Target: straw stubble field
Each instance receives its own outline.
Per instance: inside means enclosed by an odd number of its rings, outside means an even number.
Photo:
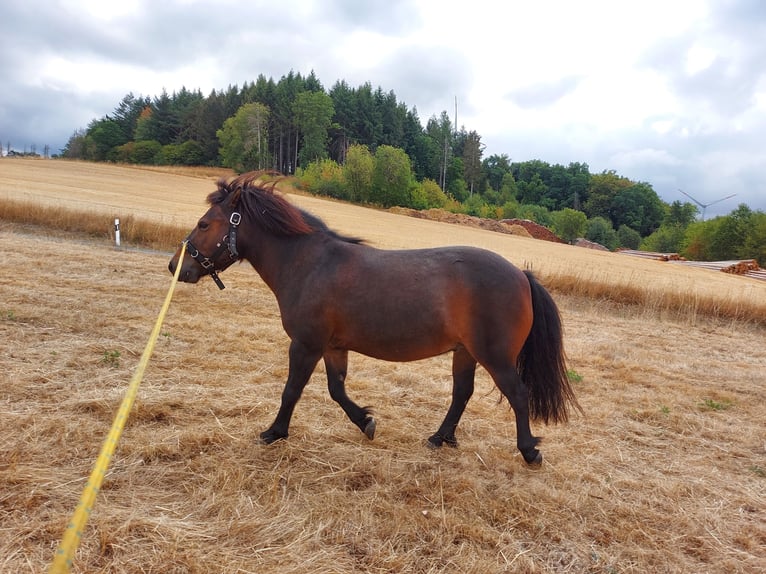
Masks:
[[[227,289],[220,293],[210,281],[179,285],[126,429],[75,560],[74,572],[757,572],[766,559],[766,450],[763,328],[750,323],[668,315],[652,309],[554,293],[562,311],[571,369],[583,379],[574,384],[586,414],[563,426],[533,428],[545,437],[543,468],[531,471],[516,452],[512,413],[483,371],[458,432],[460,448],[435,451],[424,446],[446,411],[451,384],[449,356],[400,365],[351,356],[348,392],[361,403],[374,405],[379,423],[376,438],[370,443],[328,397],[321,365],[297,407],[289,440],[263,447],[256,438],[273,420],[286,374],[287,342],[273,297],[253,271],[243,264],[224,273]],[[0,223],[0,339],[4,350],[0,378],[0,572],[42,572],[49,564],[142,351],[171,279],[166,267],[169,254],[113,248],[108,242]],[[489,246],[521,265],[528,262],[545,278],[546,267],[570,265],[573,247],[540,245],[532,240],[458,228],[299,197],[340,231],[370,237],[379,246],[396,247],[458,242]],[[161,181],[168,203],[178,194],[178,222],[192,226],[213,180],[133,171],[132,180]],[[74,168],[51,180],[50,197],[65,203],[75,190],[56,190],[54,181],[68,176],[69,188],[110,186],[131,169],[117,168],[97,173],[91,184],[79,183]],[[153,204],[142,214],[139,192],[106,200],[110,208],[150,218]],[[763,296],[754,283],[726,276],[733,290]],[[11,194],[8,172],[0,164],[0,191]],[[663,280],[694,291],[676,275]],[[606,266],[592,273],[617,273]]]

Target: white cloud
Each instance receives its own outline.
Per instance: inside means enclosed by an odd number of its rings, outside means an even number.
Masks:
[[[393,93],[410,107],[417,107],[422,122],[446,110],[452,117],[457,96],[459,124],[482,135],[487,154],[505,153],[518,161],[535,158],[557,163],[586,162],[594,172],[614,168],[630,178],[650,182],[665,200],[677,199],[677,188],[695,189],[712,197],[736,190],[737,199],[766,210],[766,196],[760,187],[766,178],[766,150],[761,142],[766,124],[766,4],[756,0],[650,0],[627,2],[600,0],[534,2],[475,0],[471,4],[433,0],[305,0],[281,4],[267,0],[214,2],[205,0],[133,1],[62,0],[53,4],[36,0],[7,0],[0,5],[0,80],[5,90],[0,102],[0,139],[22,146],[34,143],[59,149],[74,130],[112,111],[127,92],[152,96],[182,88],[208,91],[251,81],[261,74],[277,79],[292,70],[306,74],[313,69],[327,89],[338,79],[355,86],[367,81]]]

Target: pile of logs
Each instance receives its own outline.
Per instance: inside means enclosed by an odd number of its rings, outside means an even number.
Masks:
[[[756,260],[752,259],[744,260],[716,261],[712,262],[696,261],[689,261],[675,253],[661,253],[632,250],[620,250],[618,253],[661,261],[669,261],[689,266],[699,267],[712,270],[764,280],[766,280],[766,270],[760,268]]]
[[[618,253],[661,261],[685,261],[685,258],[676,253],[664,253],[643,251],[622,249]]]
[[[751,259],[749,260],[737,260],[709,262],[693,261],[686,261],[685,264],[687,265],[705,268],[720,271],[726,273],[738,275],[751,276],[757,278],[766,278],[766,272],[760,268],[756,260]]]

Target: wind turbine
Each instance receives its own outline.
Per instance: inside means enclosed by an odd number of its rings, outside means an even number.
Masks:
[[[687,193],[680,189],[679,190],[680,192],[689,198],[702,208],[702,220],[705,221],[705,211],[707,207],[733,197],[737,194],[732,194],[717,200],[704,204],[699,201]]]

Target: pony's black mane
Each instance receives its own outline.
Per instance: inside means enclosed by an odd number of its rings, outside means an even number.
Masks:
[[[229,181],[221,178],[217,184],[217,189],[208,196],[207,200],[210,205],[228,203],[231,207],[240,209],[244,218],[268,232],[281,237],[289,237],[319,233],[323,233],[342,241],[356,244],[363,243],[362,239],[342,235],[332,230],[318,217],[293,205],[275,190],[279,179],[267,182],[263,181],[265,175],[273,175],[262,171],[247,173]]]

